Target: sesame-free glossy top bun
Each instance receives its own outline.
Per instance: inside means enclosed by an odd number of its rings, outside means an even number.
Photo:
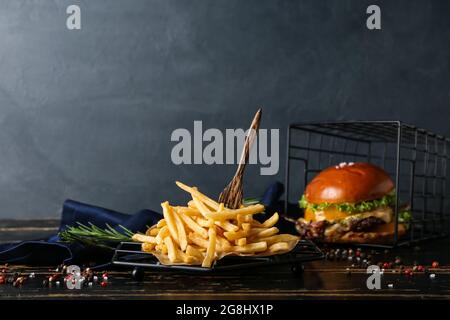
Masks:
[[[318,174],[307,186],[305,191],[305,195],[308,202],[316,204],[325,203],[354,203],[377,199],[383,197],[394,189],[394,184],[387,172],[377,166],[367,163],[352,163],[346,164],[344,163],[339,165],[327,168]]]

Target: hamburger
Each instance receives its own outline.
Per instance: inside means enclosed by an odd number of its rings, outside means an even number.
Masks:
[[[299,202],[300,207],[304,209],[304,217],[296,220],[296,228],[302,237],[322,242],[343,243],[381,243],[392,241],[395,231],[395,219],[394,214],[396,197],[394,184],[388,173],[382,169],[370,163],[354,163],[350,162],[327,168],[314,177],[307,186],[304,193]],[[406,207],[399,209],[398,236],[403,236],[406,232],[411,215]]]

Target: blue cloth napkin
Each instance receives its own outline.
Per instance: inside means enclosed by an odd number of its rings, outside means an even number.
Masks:
[[[25,241],[18,243],[12,243],[0,244],[0,263],[49,266],[63,264],[82,264],[87,263],[100,265],[110,262],[113,253],[112,251],[94,247],[85,246],[77,243],[73,244],[61,243],[57,233],[49,238],[39,240]],[[91,223],[101,228],[105,228],[107,224],[115,228],[120,232],[119,224],[133,232],[145,232],[148,226],[153,225],[163,217],[160,213],[150,210],[145,209],[137,212],[131,215],[118,212],[100,207],[71,200],[66,200],[63,205],[61,220],[60,226],[58,232],[64,230],[69,226],[75,226],[78,222],[84,224]],[[276,203],[283,192],[283,185],[277,181],[268,188],[261,199],[261,201],[266,207],[270,207]]]
[[[46,239],[27,241],[15,243],[0,244],[0,263],[24,264],[29,265],[57,265],[63,263],[106,263],[111,259],[112,251],[99,248],[95,248],[84,246],[80,244],[69,244],[60,242],[58,233]],[[70,200],[66,200],[63,205],[61,220],[60,226],[58,232],[64,230],[69,226],[75,226],[78,222],[84,224],[91,223],[101,228],[105,228],[106,224],[115,227],[118,231],[122,230],[117,226],[121,225],[134,232],[145,232],[147,227],[154,224],[161,218],[161,214],[150,210],[142,210],[132,215],[122,213],[107,209]]]

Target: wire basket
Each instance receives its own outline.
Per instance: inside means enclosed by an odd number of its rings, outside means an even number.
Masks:
[[[164,270],[207,273],[234,270],[241,270],[256,267],[266,267],[275,265],[288,264],[294,267],[301,265],[304,263],[324,259],[324,254],[315,244],[308,240],[301,240],[292,251],[283,254],[263,257],[253,256],[227,256],[215,263],[212,268],[204,268],[200,266],[176,265],[165,265],[160,263],[155,256],[150,253],[142,251],[140,243],[132,242],[121,242],[116,249],[112,259],[112,264],[131,267],[146,268],[150,268]]]
[[[392,243],[380,246],[389,247],[405,245],[425,240],[448,236],[450,220],[450,182],[449,167],[450,139],[426,130],[398,121],[350,121],[346,122],[312,123],[291,124],[288,129],[287,142],[285,212],[290,204],[297,203],[307,184],[317,173],[330,166],[345,162],[369,162],[384,168],[392,177],[396,185],[395,218],[395,232]],[[398,230],[399,207],[404,204],[411,205],[412,220],[405,236],[399,237]]]

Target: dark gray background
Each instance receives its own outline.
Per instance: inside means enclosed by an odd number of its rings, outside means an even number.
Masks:
[[[449,64],[450,42],[450,1],[360,1],[190,0],[102,0],[76,1],[4,0],[0,5],[0,218],[34,218],[57,217],[64,199],[70,198],[127,212],[148,208],[158,208],[162,200],[183,201],[187,198],[173,183],[178,179],[196,185],[211,195],[217,195],[235,170],[233,166],[174,166],[170,160],[170,134],[176,127],[192,128],[194,120],[204,120],[204,127],[230,128],[246,127],[258,105],[264,107],[263,128],[282,128],[281,155],[284,159],[285,128],[290,121],[358,119],[400,119],[450,136],[450,79]],[[284,165],[277,176],[261,177],[257,166],[251,167],[246,178],[246,195],[259,195],[270,181],[283,178]],[[382,10],[382,31],[368,31],[365,26],[368,4],[379,4]],[[82,31],[66,30],[66,6],[79,3],[82,11]]]

